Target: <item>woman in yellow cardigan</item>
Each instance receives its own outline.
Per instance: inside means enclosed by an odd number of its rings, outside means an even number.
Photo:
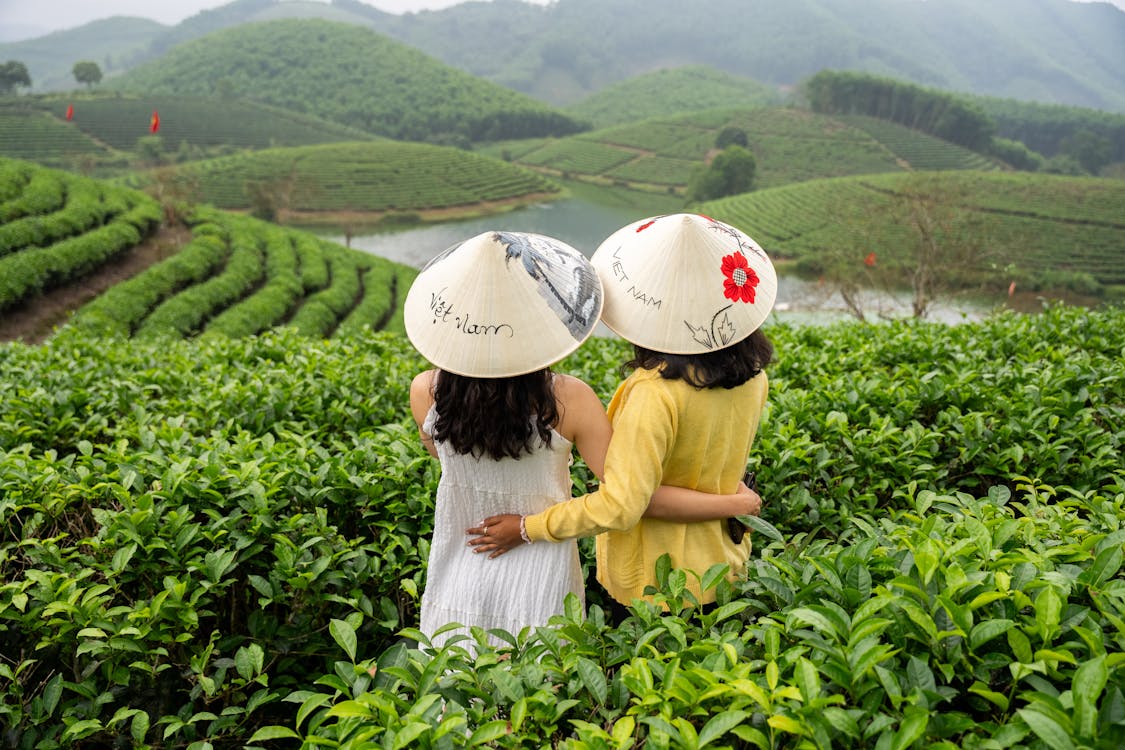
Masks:
[[[554,542],[596,534],[597,577],[614,601],[623,607],[642,597],[646,586],[654,584],[656,559],[667,552],[674,566],[701,574],[717,562],[729,564],[732,577],[742,572],[752,550],[748,534],[737,544],[729,537],[725,519],[699,519],[686,511],[660,519],[644,516],[656,488],[663,484],[723,495],[737,492],[766,402],[768,383],[764,369],[772,357],[772,346],[760,329],[776,298],[776,274],[766,254],[752,239],[729,225],[695,214],[678,214],[643,220],[616,231],[591,257],[606,290],[602,321],[635,347],[634,371],[618,388],[607,410],[614,430],[606,458],[604,482],[598,490],[527,516],[509,514],[490,517],[466,531],[475,550],[494,557],[522,544]],[[703,605],[714,600],[714,591],[703,592],[689,575],[689,587]]]

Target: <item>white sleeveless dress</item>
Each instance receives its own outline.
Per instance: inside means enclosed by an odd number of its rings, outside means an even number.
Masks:
[[[572,443],[553,430],[550,448],[540,445],[533,453],[498,461],[455,453],[447,443],[434,441],[442,469],[436,499],[434,531],[428,561],[427,581],[421,600],[420,629],[438,647],[457,634],[469,635],[469,627],[500,628],[516,636],[524,627],[546,625],[549,617],[563,612],[565,594],[573,592],[584,603],[584,581],[576,542],[572,539],[562,543],[539,542],[519,546],[492,560],[487,553],[473,553],[465,529],[478,525],[485,517],[507,513],[532,515],[571,497],[570,466]],[[432,407],[422,425],[425,432],[432,435],[437,416]],[[433,632],[449,623],[460,623],[463,627],[445,632],[434,640]],[[504,643],[490,637],[494,645]],[[461,644],[470,648],[471,640]]]

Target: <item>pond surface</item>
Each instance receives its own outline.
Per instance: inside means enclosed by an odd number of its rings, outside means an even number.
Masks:
[[[530,232],[551,236],[569,244],[590,256],[605,238],[621,227],[649,215],[634,209],[609,207],[578,198],[568,198],[529,206],[498,215],[354,235],[350,238],[350,247],[418,268],[452,245],[487,231],[498,230]],[[780,321],[795,323],[819,324],[849,318],[850,314],[841,299],[821,284],[789,274],[779,274],[779,289],[773,317]],[[978,319],[999,304],[999,300],[964,300],[951,304],[934,305],[929,315],[930,320],[952,323]],[[869,319],[876,320],[879,316],[902,317],[910,314],[909,296],[871,292],[863,305]],[[349,244],[342,230],[312,229],[325,239],[342,244]]]

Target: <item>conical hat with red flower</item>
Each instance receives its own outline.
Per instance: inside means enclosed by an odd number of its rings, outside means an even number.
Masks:
[[[777,276],[770,260],[758,243],[732,226],[698,214],[673,214],[644,219],[619,229],[601,244],[590,259],[602,280],[606,298],[601,319],[611,330],[630,342],[650,350],[673,354],[699,354],[724,348],[747,337],[762,325],[776,301]]]

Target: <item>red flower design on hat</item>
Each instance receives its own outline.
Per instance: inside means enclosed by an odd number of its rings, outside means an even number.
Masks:
[[[724,296],[734,301],[750,303],[755,302],[756,288],[760,280],[754,270],[750,268],[745,256],[739,252],[722,258],[721,270],[725,276],[724,285]]]

